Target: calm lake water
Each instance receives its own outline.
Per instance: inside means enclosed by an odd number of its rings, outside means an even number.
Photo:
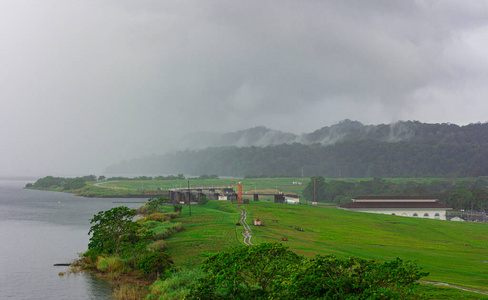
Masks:
[[[145,201],[140,199],[102,199],[77,197],[66,193],[28,190],[23,189],[26,183],[36,181],[0,179],[0,299],[108,299],[112,292],[111,287],[106,281],[98,279],[87,273],[74,274],[59,276],[58,273],[66,271],[69,267],[53,267],[57,263],[69,263],[78,257],[78,253],[86,251],[89,238],[88,233],[90,226],[89,221],[97,212],[121,205],[136,208],[143,204],[138,203],[121,204],[113,203],[117,201]]]

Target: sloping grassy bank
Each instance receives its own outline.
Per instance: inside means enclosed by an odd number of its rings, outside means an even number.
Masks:
[[[253,232],[252,243],[281,241],[281,237],[287,237],[288,241],[283,243],[299,254],[311,257],[317,254],[333,254],[340,257],[355,256],[369,259],[390,260],[399,257],[405,260],[417,261],[431,275],[425,280],[443,282],[488,291],[488,263],[487,236],[488,224],[451,222],[446,221],[374,214],[359,213],[327,208],[258,202],[241,206],[249,212],[248,224],[254,218],[258,217],[265,222],[265,226],[251,226]],[[208,254],[238,243],[242,243],[241,227],[236,225],[239,215],[236,205],[226,202],[211,201],[204,207],[191,206],[193,216],[189,217],[188,207],[184,208],[182,216],[177,220],[185,226],[186,230],[173,235],[167,241],[167,249],[177,265],[190,267],[198,265]],[[478,295],[474,298],[463,295],[470,292],[455,291],[456,296],[450,299],[488,299],[483,295]],[[446,293],[443,287],[428,287],[430,293],[438,290]]]
[[[176,265],[191,267],[198,266],[210,253],[214,253],[231,246],[242,242],[241,227],[236,225],[239,219],[239,211],[236,206],[227,201],[209,201],[204,207],[200,206],[191,206],[191,217],[189,216],[190,208],[186,205],[183,210],[182,215],[178,220],[185,227],[185,231],[174,234],[167,241],[167,251],[172,257]]]
[[[266,222],[266,227],[253,227],[253,242],[278,240],[282,235],[289,238],[287,245],[296,252],[308,256],[319,254],[351,255],[372,259],[389,260],[398,257],[407,260],[417,260],[422,267],[430,273],[429,280],[445,282],[487,290],[488,274],[488,258],[487,241],[488,224],[478,223],[453,222],[437,220],[352,212],[334,209],[261,203],[253,203],[245,207],[253,217],[258,217]],[[305,231],[299,231],[294,228],[299,227]]]

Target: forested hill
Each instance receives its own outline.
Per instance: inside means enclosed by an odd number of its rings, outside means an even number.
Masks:
[[[259,139],[262,146],[239,147],[230,145],[217,147],[210,147],[200,150],[187,150],[169,154],[158,155],[122,162],[106,169],[106,173],[189,174],[214,174],[232,176],[264,175],[273,176],[301,176],[303,171],[304,176],[320,175],[326,177],[415,177],[484,176],[488,174],[488,124],[473,124],[462,126],[451,124],[427,124],[413,121],[376,125],[364,125],[358,122],[347,120],[330,127],[325,127],[314,132],[297,136],[285,133],[288,138],[287,143],[265,145],[263,136],[270,131],[264,128],[235,133],[233,141],[238,140],[239,133],[250,140]],[[273,131],[274,141],[279,140],[279,132]],[[259,135],[254,137],[250,134],[253,130]]]

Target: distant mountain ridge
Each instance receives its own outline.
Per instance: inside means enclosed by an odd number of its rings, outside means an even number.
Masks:
[[[472,130],[474,126],[482,126],[487,124],[472,124],[464,126],[460,126],[448,123],[438,124],[433,124],[423,123],[416,121],[400,121],[390,124],[368,125],[364,125],[360,122],[347,119],[329,127],[323,127],[313,132],[299,135],[275,130],[260,126],[238,131],[225,133],[205,132],[195,133],[185,136],[181,142],[182,149],[201,149],[209,147],[216,147],[233,146],[240,147],[263,146],[298,143],[308,145],[317,143],[325,146],[346,141],[353,141],[368,140],[384,142],[417,141],[421,140],[440,141],[448,140],[460,134],[464,134]]]
[[[267,128],[263,126],[258,126],[249,129],[226,133],[208,132],[204,132],[194,133],[184,136],[180,142],[181,144],[180,148],[187,149],[201,149],[209,147],[235,146],[239,147],[275,145],[296,142],[299,137],[292,133],[287,133]]]
[[[187,150],[126,161],[107,168],[107,173],[188,174],[214,174],[232,176],[265,175],[274,176],[280,175],[291,176],[301,175],[302,169],[306,176],[320,175],[330,177],[377,177],[392,176],[396,177],[463,176],[488,176],[488,123],[480,123],[461,126],[453,124],[429,124],[416,121],[403,121],[390,124],[366,125],[356,121],[345,120],[337,124],[300,135],[273,130],[262,126],[229,133],[200,133],[188,138],[197,143],[200,149],[194,150]]]

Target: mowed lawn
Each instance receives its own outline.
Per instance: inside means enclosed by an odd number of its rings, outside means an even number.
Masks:
[[[286,245],[296,253],[310,257],[317,255],[356,256],[369,259],[390,260],[399,257],[404,260],[418,261],[419,265],[431,274],[425,280],[459,285],[488,291],[488,224],[456,222],[375,214],[359,213],[330,208],[257,202],[253,202],[241,206],[249,212],[248,224],[252,224],[252,219],[257,217],[265,222],[265,226],[251,226],[253,232],[252,243],[271,242],[280,242]],[[196,265],[211,253],[242,242],[242,226],[236,226],[240,216],[236,205],[226,201],[211,201],[204,207],[192,206],[192,217],[186,205],[179,221],[183,222],[185,230],[172,236],[167,241],[169,252],[173,257],[177,265]],[[281,242],[282,237],[287,237],[288,241]]]

